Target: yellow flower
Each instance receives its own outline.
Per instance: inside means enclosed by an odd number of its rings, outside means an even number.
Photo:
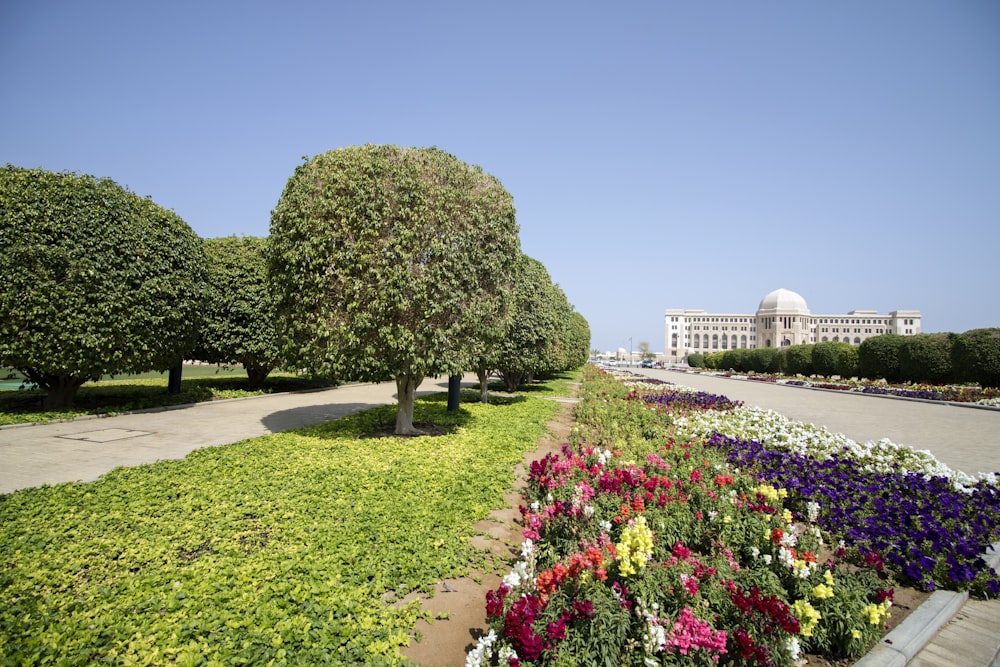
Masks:
[[[620,541],[616,546],[617,557],[619,561],[619,573],[624,577],[634,574],[639,569],[644,568],[652,553],[653,545],[653,534],[647,524],[644,516],[639,516],[631,521],[622,532]]]
[[[824,579],[827,585],[831,587],[834,585],[834,581],[831,570],[826,570],[824,573]]]
[[[792,613],[798,618],[800,625],[800,634],[805,637],[811,637],[814,629],[822,617],[820,613],[806,600],[797,600],[791,607]]]
[[[852,637],[855,639],[860,639],[862,635],[860,631],[856,629],[852,629]]]
[[[832,586],[825,584],[817,584],[812,590],[812,596],[816,599],[821,600],[834,597],[834,592]]]

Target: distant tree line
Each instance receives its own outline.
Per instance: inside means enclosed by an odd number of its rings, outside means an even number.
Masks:
[[[583,365],[589,351],[590,328],[540,262],[522,254],[511,196],[496,178],[438,149],[367,145],[331,151],[304,161],[290,178],[272,215],[270,236],[200,239],[179,216],[105,178],[7,166],[0,170],[0,271],[0,366],[16,369],[45,392],[48,406],[70,405],[81,384],[108,374],[165,371],[185,359],[244,365],[251,385],[259,386],[275,368],[303,371],[338,381],[396,381],[400,399],[397,433],[412,432],[412,392],[424,377],[478,372],[486,401],[487,377],[496,373],[513,389],[523,381]]]
[[[980,328],[961,333],[928,333],[909,336],[886,334],[868,338],[858,346],[840,342],[825,342],[778,348],[735,349],[722,352],[688,355],[689,366],[716,369],[731,369],[761,373],[779,373],[788,375],[857,377],[898,382],[935,384],[958,383],[977,383],[984,387],[1000,387],[1000,328]]]

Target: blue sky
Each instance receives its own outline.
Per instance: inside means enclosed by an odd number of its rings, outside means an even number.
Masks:
[[[763,295],[781,286],[802,294],[813,313],[838,314],[853,309],[921,309],[925,331],[958,331],[1000,324],[1000,5],[992,0],[793,2],[187,2],[6,2],[0,8],[0,162],[106,176],[176,212],[201,236],[268,235],[270,213],[301,158],[343,146],[370,143],[439,147],[497,176],[514,196],[524,252],[542,261],[592,327],[592,347],[604,350],[645,342],[662,351],[665,308],[753,313]]]

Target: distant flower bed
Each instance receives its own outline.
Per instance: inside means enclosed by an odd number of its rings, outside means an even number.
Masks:
[[[883,381],[860,380],[856,379],[837,381],[819,380],[800,376],[795,378],[769,374],[756,374],[738,375],[731,372],[713,372],[717,376],[744,379],[753,381],[810,387],[824,389],[913,398],[977,404],[989,406],[1000,406],[1000,389],[960,385],[891,385]]]
[[[835,658],[858,658],[876,642],[888,624],[894,581],[997,595],[997,577],[979,556],[998,534],[999,498],[996,475],[976,479],[948,470],[929,455],[883,441],[864,445],[730,400],[681,387],[629,381],[621,392],[607,376],[593,371],[584,381],[573,439],[561,451],[532,464],[523,516],[525,541],[520,560],[486,600],[491,631],[468,656],[467,665],[678,664],[793,665],[805,651]]]

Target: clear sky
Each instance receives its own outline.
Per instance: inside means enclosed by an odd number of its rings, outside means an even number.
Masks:
[[[497,176],[514,196],[524,252],[542,261],[592,327],[592,347],[606,351],[647,340],[654,351],[664,349],[663,313],[669,307],[753,313],[764,295],[780,286],[802,294],[814,314],[841,314],[853,309],[921,309],[925,331],[957,331],[1000,324],[1000,4],[993,0],[924,0],[609,2],[253,2],[37,1],[0,3],[0,163],[106,176],[176,212],[201,236],[268,235],[270,212],[302,157],[364,142],[438,147]]]

